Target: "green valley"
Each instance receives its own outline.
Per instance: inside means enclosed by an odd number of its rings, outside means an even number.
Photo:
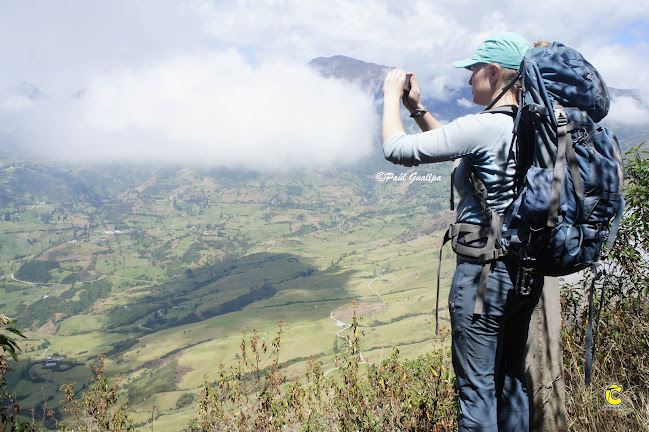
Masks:
[[[60,410],[60,385],[75,382],[81,390],[92,378],[90,366],[100,354],[106,355],[106,373],[123,377],[122,385],[140,428],[154,414],[156,430],[174,431],[183,428],[194,414],[193,400],[205,378],[215,379],[221,366],[235,363],[243,331],[257,330],[260,336],[271,341],[282,321],[284,334],[280,363],[290,378],[297,379],[305,374],[307,361],[317,359],[325,370],[334,372],[333,357],[342,347],[345,328],[355,313],[362,316],[363,354],[370,362],[381,362],[397,346],[405,358],[429,352],[434,342],[435,281],[441,236],[454,214],[448,210],[449,165],[411,168],[396,167],[380,160],[352,168],[312,168],[277,175],[220,169],[115,165],[84,167],[1,159],[0,178],[0,311],[16,319],[28,338],[21,343],[22,355],[9,379],[10,388],[19,388],[21,411]],[[443,253],[442,288],[448,290],[455,259],[449,246]],[[378,172],[395,173],[393,180],[377,181]],[[441,300],[442,323],[447,319],[445,301]],[[419,180],[409,181],[414,172]]]

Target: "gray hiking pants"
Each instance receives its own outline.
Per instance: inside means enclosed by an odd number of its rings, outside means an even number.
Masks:
[[[486,289],[483,314],[477,317],[473,314],[482,265],[474,261],[458,256],[457,266],[449,296],[449,307],[452,331],[452,360],[457,379],[456,385],[459,393],[460,413],[458,420],[460,431],[516,431],[527,432],[529,428],[529,406],[525,386],[525,350],[531,314],[538,299],[538,295],[528,301],[521,301],[515,293],[514,284],[517,269],[515,260],[498,260],[492,268]]]

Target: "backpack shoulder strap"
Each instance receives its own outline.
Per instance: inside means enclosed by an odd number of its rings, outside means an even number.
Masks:
[[[488,108],[482,111],[481,113],[501,113],[506,114],[510,116],[515,119],[517,115],[518,111],[518,106],[514,105],[502,105],[496,108]]]

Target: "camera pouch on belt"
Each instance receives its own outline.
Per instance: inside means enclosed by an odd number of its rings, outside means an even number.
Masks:
[[[543,275],[539,274],[535,267],[536,258],[524,255],[519,258],[519,262],[515,286],[515,292],[520,300],[528,300],[534,298],[542,286],[543,279]]]

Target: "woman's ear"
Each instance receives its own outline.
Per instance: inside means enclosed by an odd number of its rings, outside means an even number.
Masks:
[[[497,84],[500,78],[502,73],[502,69],[501,66],[495,63],[491,63],[489,66],[488,74],[489,80],[493,85]]]

